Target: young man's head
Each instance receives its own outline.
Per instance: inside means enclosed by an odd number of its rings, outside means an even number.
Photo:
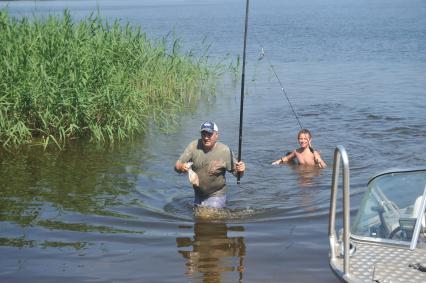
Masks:
[[[207,121],[202,124],[200,129],[201,137],[203,148],[209,150],[214,147],[215,143],[217,142],[218,136],[218,128],[215,122]]]
[[[310,147],[310,145],[312,137],[310,131],[306,129],[303,129],[299,131],[298,136],[298,140],[299,144],[302,148],[306,148]]]

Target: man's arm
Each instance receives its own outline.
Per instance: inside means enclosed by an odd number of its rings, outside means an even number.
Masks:
[[[184,151],[176,162],[174,170],[179,173],[187,173],[190,168],[189,164],[185,163],[191,161],[192,155],[193,149],[194,151],[194,146],[196,146],[196,141],[193,141],[186,147]]]
[[[235,163],[235,170],[240,177],[242,177],[244,175],[245,169],[245,163],[242,161],[240,161]]]
[[[271,164],[273,165],[284,164],[282,163],[288,162],[295,158],[296,156],[295,151],[292,151],[292,152],[283,157],[278,160],[275,161]]]
[[[320,155],[316,150],[314,153],[314,158],[315,162],[318,166],[320,168],[325,168],[327,165],[322,159]]]
[[[175,171],[179,173],[184,173],[188,172],[189,168],[189,165],[187,163],[183,163],[178,160],[175,165]]]

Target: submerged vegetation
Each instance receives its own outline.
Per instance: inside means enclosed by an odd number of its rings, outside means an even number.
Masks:
[[[154,42],[150,41],[140,28],[134,28],[128,24],[123,26],[117,21],[111,24],[94,14],[78,22],[74,22],[69,12],[65,10],[62,16],[49,16],[44,19],[11,18],[6,10],[0,10],[0,144],[6,149],[26,144],[40,144],[46,147],[52,143],[62,149],[71,139],[86,138],[98,143],[113,143],[125,140],[137,134],[144,133],[152,123],[158,126],[168,125],[173,118],[184,106],[197,100],[203,89],[212,90],[220,66],[211,66],[207,60],[207,47],[201,51],[205,55],[195,56],[193,51],[182,52],[179,40],[168,36]]]

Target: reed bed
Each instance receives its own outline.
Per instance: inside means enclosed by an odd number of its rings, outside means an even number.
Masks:
[[[111,24],[101,18],[98,14],[94,14],[78,22],[74,22],[68,10],[59,16],[50,15],[43,19],[15,18],[11,17],[6,10],[0,10],[0,142],[5,149],[26,144],[55,145],[62,149],[71,139],[86,138],[97,143],[118,143],[146,131],[153,123],[158,126],[168,125],[185,106],[197,100],[207,87],[209,93],[214,92],[214,82],[219,74],[219,66],[208,63],[207,48],[203,51],[204,55],[196,56],[194,50],[183,52],[180,45],[180,40],[167,35],[157,41],[149,40],[140,27],[124,26],[117,21]]]

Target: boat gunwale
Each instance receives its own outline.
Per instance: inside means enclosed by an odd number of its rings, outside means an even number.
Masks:
[[[350,234],[350,239],[361,242],[367,242],[373,244],[381,245],[396,246],[400,248],[405,248],[405,247],[409,249],[411,242],[405,241],[401,241],[389,239],[381,238],[375,238],[364,236],[355,235],[351,233]]]

